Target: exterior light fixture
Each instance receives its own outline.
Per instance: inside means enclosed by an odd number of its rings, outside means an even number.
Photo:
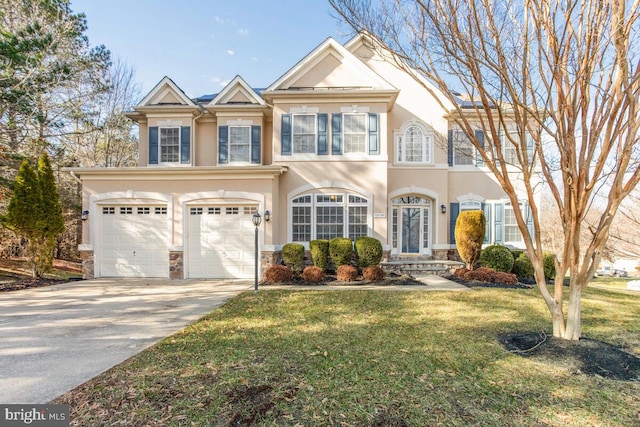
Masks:
[[[255,258],[254,281],[254,292],[258,292],[258,229],[261,223],[261,215],[257,212],[252,215],[252,222],[255,228]],[[266,212],[265,215],[266,217]]]
[[[442,214],[446,214],[446,207],[443,203],[440,207]]]
[[[87,220],[89,215],[89,211],[88,210],[84,210],[81,215],[81,219],[82,221],[86,221]]]
[[[264,214],[264,218],[266,222],[270,221],[271,217],[271,212],[269,210],[265,210]]]

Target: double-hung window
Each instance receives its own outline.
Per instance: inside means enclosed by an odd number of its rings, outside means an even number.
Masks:
[[[367,147],[368,133],[367,126],[368,114],[343,114],[343,122],[344,153],[367,153]]]
[[[467,137],[464,132],[460,131],[453,131],[453,165],[473,165],[475,157],[475,151],[474,147],[471,142]]]
[[[293,154],[310,153],[316,153],[316,114],[294,114],[293,117]]]
[[[229,163],[249,163],[251,160],[251,126],[229,126]]]
[[[514,206],[510,203],[506,203],[504,206],[504,241],[508,243],[509,242],[515,242],[517,243],[522,242],[522,235],[518,227],[514,211]],[[522,205],[519,204],[518,209],[522,209]]]
[[[163,127],[159,129],[160,163],[178,163],[180,160],[180,127]]]

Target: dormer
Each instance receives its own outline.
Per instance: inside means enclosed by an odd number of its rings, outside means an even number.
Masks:
[[[265,125],[271,114],[271,110],[257,91],[249,86],[240,76],[236,76],[227,86],[208,103],[203,106],[207,111],[216,117],[217,125],[217,165],[258,165],[263,164],[263,143],[265,139]]]
[[[139,161],[141,166],[188,166],[192,165],[194,119],[204,113],[204,109],[195,103],[169,78],[165,76],[134,108],[134,111],[127,114],[129,118],[139,123],[140,127]]]

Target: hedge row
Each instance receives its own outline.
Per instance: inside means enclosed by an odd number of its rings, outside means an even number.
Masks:
[[[534,270],[531,262],[528,257],[526,252],[522,251],[512,251],[505,246],[499,245],[492,245],[482,250],[479,258],[479,262],[482,267],[490,268],[496,271],[515,274],[518,278],[530,280],[534,278]],[[545,279],[549,280],[555,278],[555,268],[553,254],[545,252],[543,260]]]

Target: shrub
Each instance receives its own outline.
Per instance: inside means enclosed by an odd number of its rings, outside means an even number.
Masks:
[[[325,276],[323,271],[320,267],[316,266],[307,266],[303,271],[301,275],[304,281],[308,282],[317,283],[323,280]]]
[[[545,279],[549,280],[550,279],[554,279],[556,274],[554,256],[552,253],[545,252],[543,255],[543,263]]]
[[[512,271],[518,278],[523,279],[532,279],[534,276],[534,271],[533,266],[526,253],[523,252],[514,262],[514,266]]]
[[[497,271],[493,274],[492,278],[492,282],[497,283],[508,284],[512,285],[518,283],[518,280],[515,274]]]
[[[338,267],[337,272],[337,280],[347,282],[355,281],[358,276],[358,269],[354,266],[343,264]]]
[[[385,276],[385,272],[381,267],[376,265],[377,266],[368,266],[363,269],[363,279],[371,281],[379,281],[383,280]]]
[[[467,280],[473,280],[485,282],[490,282],[491,280],[491,275],[485,271],[481,270],[467,270],[463,278]]]
[[[500,272],[506,272],[508,273],[512,271],[514,262],[515,261],[511,252],[506,246],[498,245],[491,245],[481,251],[479,259],[480,265],[484,267],[488,267]]]
[[[301,272],[303,268],[304,254],[304,245],[297,243],[288,243],[283,246],[282,251],[282,257],[285,265],[291,269],[293,273],[297,273]]]
[[[485,231],[485,217],[482,210],[461,211],[456,221],[455,230],[456,247],[461,258],[465,263],[468,269],[473,269],[481,251],[482,243],[484,239]]]
[[[338,269],[340,266],[350,264],[353,256],[353,248],[352,241],[347,238],[338,238],[330,239],[329,246],[329,254],[335,268]]]
[[[383,251],[381,242],[377,239],[370,237],[363,236],[356,239],[355,244],[355,249],[357,258],[358,266],[363,269],[370,266],[375,266],[379,264],[382,259]]]
[[[310,253],[311,258],[313,265],[320,268],[324,271],[326,271],[328,267],[329,259],[329,240],[314,240],[309,243]]]
[[[460,267],[455,270],[453,274],[454,276],[459,278],[463,278],[467,271],[470,271],[464,267]]]
[[[268,267],[264,275],[264,279],[268,282],[274,283],[278,283],[289,282],[293,280],[293,276],[292,272],[288,267],[280,265],[273,265]]]

